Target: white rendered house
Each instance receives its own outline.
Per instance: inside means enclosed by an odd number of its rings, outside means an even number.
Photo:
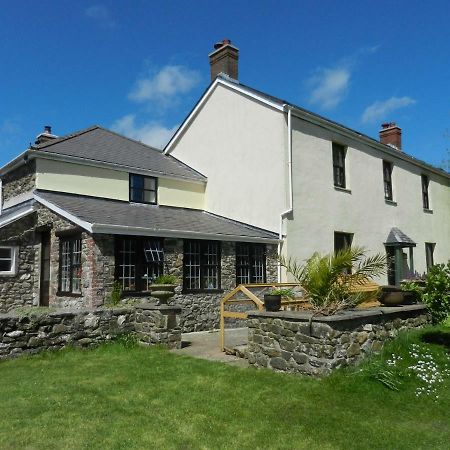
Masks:
[[[401,130],[393,123],[383,124],[379,141],[285,101],[260,92],[237,81],[238,49],[227,40],[216,45],[210,56],[212,83],[164,150],[208,177],[204,198],[205,210],[279,233],[280,239],[279,253],[303,260],[316,251],[327,253],[348,244],[364,246],[371,252],[386,252],[396,258],[389,275],[377,281],[384,283],[397,283],[411,272],[425,273],[431,264],[446,262],[450,257],[450,174],[407,155],[401,148]],[[283,281],[286,275],[279,271],[279,278]]]

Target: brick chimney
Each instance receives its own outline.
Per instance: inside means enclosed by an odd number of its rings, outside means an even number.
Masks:
[[[395,122],[382,123],[382,128],[379,133],[380,141],[382,143],[388,145],[397,149],[401,150],[402,147],[401,142],[401,138],[402,130],[397,126]]]
[[[214,51],[209,54],[209,58],[211,70],[211,80],[213,81],[219,73],[223,73],[236,80],[238,79],[238,65],[239,49],[231,44],[230,39],[225,39],[214,45]]]
[[[37,145],[42,144],[50,140],[56,139],[57,137],[56,135],[52,134],[51,130],[51,126],[45,126],[43,132],[39,134],[36,138],[35,144]]]

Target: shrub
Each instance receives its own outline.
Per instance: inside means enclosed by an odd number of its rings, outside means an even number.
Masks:
[[[166,285],[172,284],[176,284],[177,280],[177,277],[173,275],[161,275],[154,280],[154,284],[168,284]]]
[[[292,299],[295,297],[295,293],[294,293],[293,289],[289,288],[280,288],[278,289],[274,289],[269,292],[270,295],[279,295],[283,298],[287,298]]]
[[[381,275],[387,271],[387,260],[385,255],[379,254],[372,256],[366,256],[365,248],[357,247],[343,249],[335,253],[323,255],[315,252],[302,266],[290,258],[286,259],[281,257],[280,262],[294,277],[306,292],[308,299],[315,310],[324,314],[332,314],[341,309],[353,307],[369,298],[373,294],[359,291],[358,287],[373,277]]]
[[[434,323],[439,323],[444,321],[450,316],[450,261],[446,264],[438,264],[433,266],[430,270],[427,277],[426,284],[422,298],[429,310]]]
[[[112,305],[117,305],[119,304],[122,297],[122,286],[118,281],[114,281],[113,288],[109,297],[109,301],[108,303]]]

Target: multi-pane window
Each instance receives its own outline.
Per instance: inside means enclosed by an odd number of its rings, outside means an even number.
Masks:
[[[429,194],[429,180],[428,176],[422,174],[421,178],[422,188],[422,192],[423,208],[426,209],[430,209]]]
[[[16,272],[16,247],[0,247],[0,275],[14,275]]]
[[[119,281],[124,292],[145,292],[149,290],[149,286],[153,283],[156,278],[163,274],[164,254],[163,243],[161,239],[153,238],[122,238],[116,240],[116,279]]]
[[[349,233],[339,232],[335,232],[334,235],[334,248],[335,252],[337,252],[343,249],[351,247],[352,242],[353,238],[353,234]]]
[[[345,188],[346,186],[345,165],[346,151],[345,147],[339,144],[333,142],[332,146],[333,160],[333,169],[334,185],[337,187]]]
[[[434,249],[436,244],[434,243],[425,243],[426,263],[427,271],[431,270],[430,269],[434,264]]]
[[[186,240],[184,244],[184,266],[183,287],[185,291],[208,290],[215,290],[220,289],[220,242],[214,241],[202,241]]]
[[[260,244],[236,243],[236,284],[265,283],[266,281],[266,250],[265,245]]]
[[[78,237],[72,237],[70,238],[61,238],[60,245],[60,267],[59,290],[62,293],[81,294],[81,282],[82,266],[81,262],[82,246],[82,240]]]
[[[143,175],[130,174],[130,201],[134,202],[152,204],[157,204],[157,178],[142,176]]]
[[[383,161],[383,171],[384,187],[384,191],[385,199],[388,200],[393,200],[392,178],[392,175],[393,167],[392,163],[387,161]]]

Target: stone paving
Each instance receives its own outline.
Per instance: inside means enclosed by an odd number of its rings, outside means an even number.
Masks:
[[[248,363],[246,359],[240,358],[233,355],[228,355],[220,350],[220,335],[219,331],[207,331],[203,332],[182,333],[182,348],[171,350],[172,352],[183,355],[214,361],[222,362],[241,367],[249,367]],[[240,347],[246,345],[248,337],[248,328],[236,328],[225,330],[225,338],[226,346],[230,348]]]

